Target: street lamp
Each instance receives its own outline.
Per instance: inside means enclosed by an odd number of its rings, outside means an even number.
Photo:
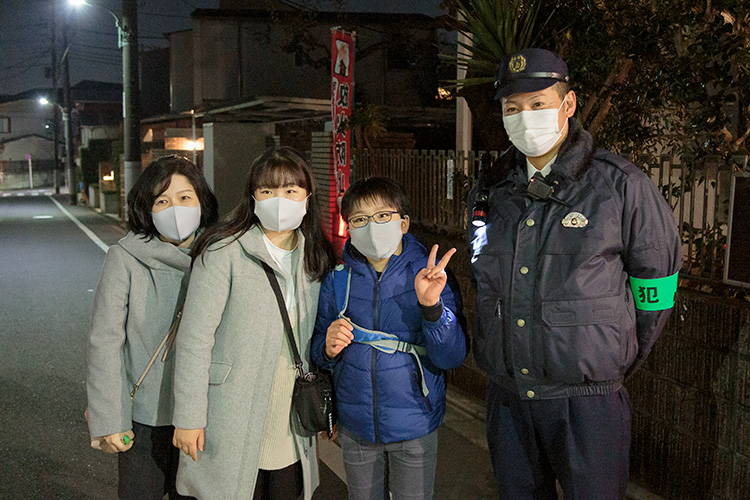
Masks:
[[[85,0],[69,0],[70,5],[77,8],[79,7],[86,6],[97,7],[107,11],[114,19],[118,32],[118,48],[122,48],[124,38],[123,33],[124,33],[120,18],[111,10],[104,6],[97,4],[92,4]]]
[[[137,28],[137,0],[122,0],[122,16],[118,17],[113,11],[97,3],[90,3],[86,0],[68,0],[72,6],[89,6],[96,7],[106,10],[114,18],[118,31],[118,47],[122,48],[123,74],[123,128],[124,156],[123,188],[126,200],[129,192],[141,171],[140,114],[139,91],[138,41]]]
[[[75,200],[76,193],[75,186],[75,172],[73,166],[73,148],[72,141],[71,126],[69,114],[69,110],[65,107],[44,97],[39,97],[38,102],[43,106],[54,105],[61,111],[63,119],[66,150],[65,161],[66,179],[71,200]],[[57,148],[57,144],[55,144],[55,148]]]

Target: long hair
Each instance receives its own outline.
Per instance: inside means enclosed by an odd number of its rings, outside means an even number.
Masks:
[[[195,191],[201,207],[201,218],[199,227],[204,229],[215,223],[218,218],[218,203],[215,196],[211,190],[199,168],[192,162],[185,158],[177,155],[169,155],[152,161],[139,176],[128,194],[128,229],[137,234],[148,236],[149,240],[159,235],[151,217],[154,200],[169,188],[173,175],[181,175],[187,178]]]
[[[230,237],[235,241],[255,225],[261,225],[255,213],[255,190],[261,187],[273,188],[295,184],[305,189],[309,195],[306,213],[301,223],[300,228],[305,239],[304,258],[305,271],[311,279],[321,281],[335,265],[336,257],[331,243],[322,231],[320,214],[317,201],[317,190],[311,170],[300,154],[292,148],[286,147],[270,148],[255,159],[250,168],[241,202],[216,225],[201,235],[196,242],[191,253],[193,259],[203,256],[213,244]]]

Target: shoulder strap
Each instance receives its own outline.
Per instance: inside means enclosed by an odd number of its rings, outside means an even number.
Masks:
[[[342,318],[347,308],[350,289],[351,277],[351,268],[343,265],[338,265],[333,272],[333,277],[334,295],[335,295],[338,312],[338,316]]]
[[[303,374],[303,366],[293,333],[284,299],[277,279],[272,268],[266,263],[261,261],[262,264],[267,277],[276,297],[288,340],[291,348],[296,368],[297,368],[301,377]]]
[[[136,383],[134,384],[130,394],[131,402],[134,398],[135,394],[139,389],[141,385],[157,358],[159,353],[166,343],[167,347],[162,357],[162,361],[164,362],[174,342],[175,337],[178,330],[182,314],[182,309],[180,309],[163,339]]]
[[[368,345],[384,353],[392,354],[397,351],[412,355],[416,361],[421,378],[421,385],[422,393],[426,397],[429,393],[425,380],[420,356],[428,356],[425,347],[411,344],[399,340],[397,336],[386,332],[366,329],[361,327],[345,316],[348,305],[348,301],[351,285],[351,267],[340,265],[333,272],[333,283],[338,313],[338,318],[345,318],[353,326],[354,342]]]

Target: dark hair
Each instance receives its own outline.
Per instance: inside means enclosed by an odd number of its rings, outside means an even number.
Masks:
[[[388,205],[394,206],[402,216],[409,215],[410,211],[410,207],[409,200],[402,186],[397,182],[389,178],[383,177],[371,177],[358,180],[351,185],[344,194],[341,203],[341,214],[345,221],[347,221],[359,203],[365,200],[376,202],[380,201]]]
[[[152,209],[154,200],[170,187],[172,175],[181,175],[187,178],[195,191],[201,207],[201,215],[200,228],[206,228],[214,224],[218,218],[218,203],[216,198],[200,170],[194,163],[183,157],[176,155],[168,155],[153,161],[141,173],[128,194],[128,228],[135,233],[148,236],[149,240],[159,235],[152,219]]]
[[[561,99],[564,99],[570,90],[570,86],[568,82],[558,81],[553,85],[554,91],[555,89]]]
[[[312,279],[321,281],[334,266],[336,259],[332,244],[326,237],[322,230],[315,183],[311,170],[300,154],[289,146],[269,149],[253,161],[248,174],[242,201],[215,226],[202,234],[196,242],[191,253],[194,259],[205,254],[211,245],[228,237],[234,237],[234,241],[260,222],[254,211],[255,205],[254,193],[257,188],[264,187],[272,188],[295,184],[305,189],[309,195],[306,213],[300,225],[301,230],[305,238],[304,259],[306,273]]]

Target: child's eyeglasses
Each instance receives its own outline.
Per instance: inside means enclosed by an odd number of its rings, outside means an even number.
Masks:
[[[360,215],[353,217],[348,220],[348,225],[352,228],[362,228],[368,225],[370,220],[371,220],[378,224],[386,223],[391,221],[393,214],[399,214],[399,211],[381,211],[371,215]]]

